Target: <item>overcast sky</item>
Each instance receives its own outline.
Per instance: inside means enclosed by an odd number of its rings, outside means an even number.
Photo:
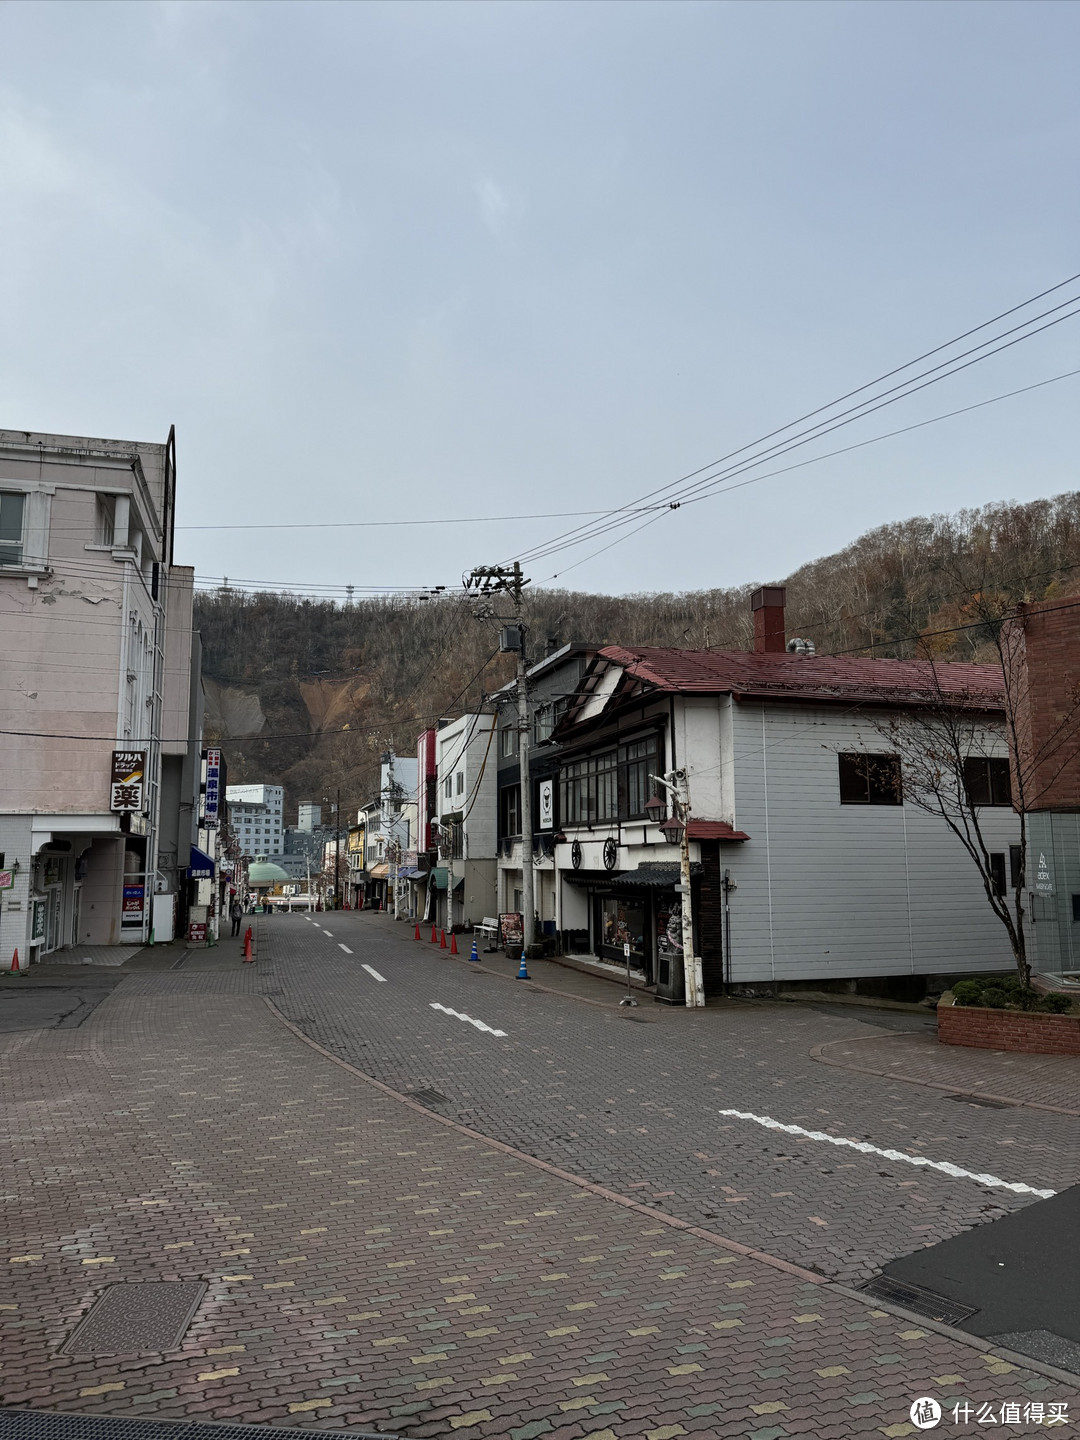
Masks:
[[[1080,270],[1079,5],[1024,3],[464,3],[8,3],[0,11],[0,425],[156,441],[177,425],[181,524],[280,524],[286,529],[181,530],[176,555],[204,575],[308,585],[452,586],[471,565],[500,562],[581,520],[345,529],[356,522],[603,510],[635,500]],[[694,588],[772,579],[892,518],[1076,489],[1080,377],[678,511],[591,560],[610,536],[529,564],[531,577],[596,591]],[[1080,367],[1078,318],[799,453],[799,459]]]

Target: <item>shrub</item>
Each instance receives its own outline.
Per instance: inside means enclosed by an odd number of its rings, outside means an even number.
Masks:
[[[983,991],[983,982],[977,979],[968,978],[957,981],[952,987],[955,1004],[966,1006],[976,1006],[980,1004]]]
[[[1071,1009],[1072,1002],[1069,996],[1058,993],[1050,993],[1043,997],[1041,1008],[1050,1013],[1057,1014],[1063,1014]]]
[[[989,985],[983,989],[980,1003],[983,1007],[998,1009],[1007,1008],[1011,998],[1004,989],[996,985]]]

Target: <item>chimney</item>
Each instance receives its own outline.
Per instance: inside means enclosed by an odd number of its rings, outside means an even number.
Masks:
[[[754,618],[754,654],[785,653],[785,614],[786,591],[784,587],[761,587],[751,595],[751,607]]]

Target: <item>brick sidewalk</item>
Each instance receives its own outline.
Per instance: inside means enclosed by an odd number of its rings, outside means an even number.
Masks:
[[[320,1430],[362,1425],[418,1435],[670,1440],[683,1433],[774,1440],[791,1435],[909,1434],[908,1405],[919,1394],[979,1402],[1072,1400],[1062,1384],[857,1300],[793,1269],[749,1258],[637,1209],[613,1202],[391,1096],[289,1033],[256,995],[251,969],[133,976],[77,1031],[33,1032],[0,1040],[7,1103],[2,1138],[11,1156],[2,1380],[5,1404],[103,1414],[296,1424]],[[168,1354],[68,1357],[56,1352],[108,1282],[201,1279],[211,1287],[180,1350]],[[1013,1434],[1043,1433],[1033,1425],[1010,1427]]]
[[[823,1063],[953,1093],[995,1099],[1076,1116],[1080,1114],[1080,1058],[1054,1055],[1032,1055],[941,1045],[933,1032],[835,1041],[814,1047],[811,1053]]]

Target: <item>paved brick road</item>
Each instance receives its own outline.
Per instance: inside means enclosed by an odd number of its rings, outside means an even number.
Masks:
[[[879,1032],[856,1015],[839,1017],[796,1006],[744,1006],[689,1012],[653,1005],[626,1012],[532,991],[454,960],[382,917],[341,912],[321,926],[298,917],[274,921],[269,934],[270,952],[279,957],[278,1002],[286,1014],[329,1049],[400,1090],[430,1086],[450,1097],[447,1111],[480,1130],[601,1184],[616,1184],[693,1223],[717,1227],[751,1245],[844,1281],[866,1278],[888,1260],[1029,1203],[1032,1197],[765,1131],[748,1121],[721,1119],[719,1109],[736,1109],[923,1156],[1041,1189],[1061,1189],[1080,1180],[1077,1119],[1034,1111],[974,1110],[923,1088],[820,1065],[809,1056],[814,1043]],[[435,1000],[508,1032],[501,1042],[429,1008]],[[389,978],[379,985],[359,967],[365,960]],[[597,980],[593,989],[617,1003],[619,991]]]
[[[275,1422],[321,1429],[355,1426],[426,1435],[668,1440],[683,1433],[774,1440],[790,1435],[912,1434],[906,1411],[915,1394],[1025,1405],[1078,1399],[1061,1383],[863,1303],[809,1275],[749,1257],[646,1211],[646,1204],[725,1203],[708,1227],[756,1244],[768,1223],[734,1220],[752,1208],[735,1170],[761,1188],[760,1165],[796,1173],[824,1212],[830,1189],[807,1159],[754,1161],[763,1136],[717,1130],[708,1159],[680,1167],[688,1201],[659,1172],[717,1104],[683,1092],[690,1076],[722,1061],[732,1096],[747,1098],[806,1076],[793,1105],[801,1113],[839,1083],[865,1092],[867,1081],[806,1062],[807,1031],[779,1049],[772,1011],[644,1017],[648,1023],[455,968],[364,926],[365,916],[332,916],[330,937],[300,919],[275,921],[258,967],[134,974],[78,1028],[2,1036],[8,1249],[1,1376],[5,1404],[111,1414]],[[261,992],[310,1030],[326,1029],[371,1072],[448,1090],[479,1125],[502,1095],[509,1130],[557,1117],[560,1137],[530,1144],[583,1173],[593,1137],[601,1179],[643,1205],[617,1204],[395,1098],[306,1045],[273,1016]],[[207,1278],[211,1288],[180,1351],[165,1355],[62,1357],[57,1350],[107,1282]],[[1043,1145],[999,1132],[1020,1158],[1008,1175],[1035,1165]],[[509,1032],[500,1038],[430,1006],[431,999]],[[817,1039],[833,1021],[785,1014],[781,1024],[809,1025]],[[1007,1433],[1040,1435],[1044,1427],[1020,1424]],[[781,1064],[758,1064],[770,1042]],[[648,1138],[672,1132],[678,1137],[667,1149]]]

